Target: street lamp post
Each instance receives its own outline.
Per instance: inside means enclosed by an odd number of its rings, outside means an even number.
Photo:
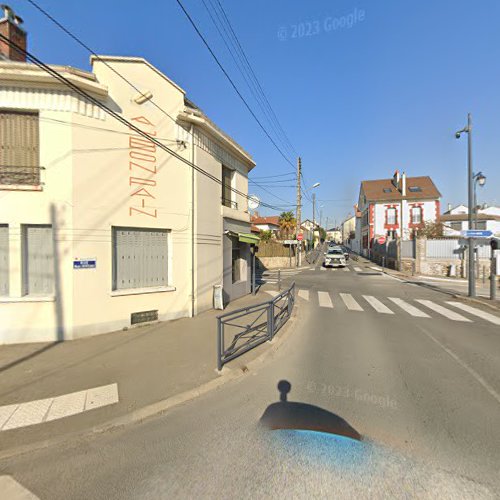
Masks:
[[[469,112],[467,126],[454,134],[458,140],[464,132],[468,134],[468,229],[473,230],[473,208],[472,206],[474,202],[474,182],[472,164],[472,122],[471,115]],[[476,297],[475,274],[474,260],[475,254],[475,243],[473,238],[469,238],[468,251],[468,295],[471,297]]]
[[[477,172],[479,173],[473,175],[474,183],[474,192],[473,196],[474,200],[473,199],[474,213],[474,229],[478,229],[477,226],[478,221],[477,198],[477,185],[478,183],[481,187],[485,185],[486,181],[486,177],[481,173],[483,172]]]

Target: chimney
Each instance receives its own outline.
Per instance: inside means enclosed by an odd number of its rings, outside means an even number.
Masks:
[[[18,16],[14,12],[8,5],[0,4],[0,7],[3,11],[3,16],[0,20],[0,33],[9,40],[24,50],[26,50],[27,42],[27,34],[21,27],[23,20]],[[26,56],[3,40],[0,40],[0,59],[6,59],[11,61],[24,62],[26,61]]]
[[[396,170],[393,175],[393,177],[392,182],[394,186],[398,189],[399,189],[400,175],[399,170]]]
[[[452,209],[452,205],[453,204],[449,203],[447,205],[447,212],[450,212]]]
[[[407,173],[403,172],[401,178],[401,188],[400,190],[403,197],[406,196],[406,174]]]

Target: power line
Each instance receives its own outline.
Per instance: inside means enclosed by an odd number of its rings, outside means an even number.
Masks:
[[[231,41],[236,52],[240,54],[239,58],[257,92],[260,96],[261,102],[258,101],[262,109],[260,102],[264,103],[264,114],[267,110],[267,116],[271,125],[276,127],[278,137],[281,135],[280,141],[289,149],[293,156],[299,156],[288,137],[284,131],[251,65],[235,31],[223,6],[220,0],[216,0],[217,4],[222,15],[221,25]],[[221,19],[217,14],[214,0],[209,0],[219,20]],[[227,26],[227,31],[224,27],[224,21]]]
[[[176,0],[178,4],[194,29],[208,50],[218,66],[230,83],[231,85],[246,107],[256,121],[269,139],[285,160],[288,163],[294,168],[294,164],[288,159],[264,127],[247,102],[223,66],[219,60],[203,35],[190,15],[180,0]]]
[[[97,53],[84,42],[75,35],[67,28],[33,0],[26,0],[44,15],[52,22],[81,46],[94,56],[95,58],[101,62],[126,83],[139,93],[143,93],[141,90],[106,61],[101,58]],[[152,99],[148,100],[151,104],[175,123],[177,123],[176,119],[161,107]],[[194,136],[191,131],[188,131],[194,141]],[[283,175],[293,175],[289,173],[287,174],[280,174]],[[291,206],[288,201],[285,202]],[[268,191],[268,193],[272,195],[272,193]],[[279,210],[279,207],[274,209]],[[233,188],[229,189],[233,191]],[[246,196],[243,193],[242,196]],[[269,208],[273,208],[270,205]],[[247,199],[248,195],[246,195]]]
[[[207,12],[229,53],[231,57],[238,69],[246,84],[269,123],[277,137],[279,137],[279,133],[276,129],[274,124],[269,117],[268,112],[260,97],[253,81],[248,79],[248,73],[238,54],[230,35],[227,30],[219,14],[210,0],[210,5],[217,18],[217,22],[213,15],[205,0],[201,0]],[[219,27],[219,23],[227,36],[226,38]],[[229,45],[227,39],[228,38],[230,43],[233,45],[233,50]],[[282,141],[282,145],[287,146]],[[236,51],[236,56],[233,51]]]
[[[271,112],[274,117],[279,129],[282,133],[286,141],[289,145],[293,152],[295,156],[299,156],[299,154],[296,150],[286,134],[279,121],[259,81],[245,53],[228,17],[222,4],[220,0],[216,0],[226,20],[239,48],[244,59],[260,90],[263,97],[268,105]]]
[[[285,173],[287,174],[281,174],[266,176],[252,176],[252,179],[264,179],[280,177],[290,176],[295,177],[295,174],[289,173]]]
[[[2,34],[0,34],[0,39],[17,50],[19,52],[23,54],[36,65],[53,76],[85,99],[102,109],[111,116],[126,126],[179,160],[220,185],[223,184],[221,180],[185,158],[163,144],[158,140],[145,132],[132,123],[127,120],[73,83],[58,72],[29,52],[23,49]],[[233,192],[249,200],[249,195],[234,188],[226,186]],[[279,211],[281,208],[261,202],[261,205],[271,209]]]

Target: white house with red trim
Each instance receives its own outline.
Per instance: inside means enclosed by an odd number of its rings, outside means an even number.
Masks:
[[[368,180],[361,182],[358,204],[359,216],[356,220],[360,242],[360,250],[363,255],[369,255],[373,240],[380,237],[410,239],[414,236],[415,232],[428,221],[436,222],[439,218],[440,210],[440,193],[429,176],[409,177],[397,170],[391,179]]]

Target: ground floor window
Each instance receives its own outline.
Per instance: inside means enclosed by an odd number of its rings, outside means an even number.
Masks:
[[[52,295],[54,291],[54,243],[52,225],[22,225],[23,269],[23,287],[25,295]]]
[[[234,283],[241,280],[241,249],[239,240],[236,238],[231,238],[232,248],[232,282]]]
[[[168,269],[168,247],[170,234],[170,230],[160,229],[113,227],[113,290],[168,286],[169,282]]]
[[[8,225],[4,224],[0,224],[0,296],[9,296],[9,238]]]

